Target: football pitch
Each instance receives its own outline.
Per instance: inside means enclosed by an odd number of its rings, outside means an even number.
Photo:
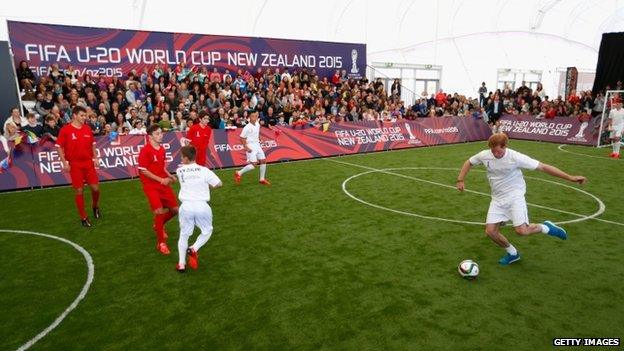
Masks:
[[[233,170],[216,170],[225,185],[211,192],[215,232],[200,252],[200,268],[183,274],[176,272],[178,227],[177,219],[167,224],[172,255],[164,256],[156,251],[151,216],[138,180],[101,183],[101,218],[88,230],[79,225],[70,187],[0,194],[0,237],[0,350],[16,349],[44,331],[33,350],[92,350],[248,349],[434,350],[532,350],[551,349],[553,337],[624,337],[624,264],[624,210],[622,206],[624,160],[608,159],[609,150],[512,140],[509,147],[574,174],[588,176],[589,182],[582,187],[539,172],[525,171],[530,221],[560,221],[569,234],[567,242],[542,234],[520,238],[509,225],[502,230],[522,255],[522,260],[504,268],[496,262],[505,253],[485,236],[483,224],[489,203],[489,189],[482,166],[473,168],[465,182],[470,192],[459,193],[454,187],[459,168],[466,159],[487,146],[480,142],[268,165],[267,177],[274,186],[259,186],[257,169],[244,175],[240,186],[233,185]],[[474,259],[480,266],[480,275],[474,282],[460,278],[456,264],[465,259]],[[16,231],[43,233],[63,238],[83,247],[93,260],[94,278],[89,286],[89,267],[84,255],[69,243]],[[59,324],[48,327],[71,306],[81,292],[87,293]]]

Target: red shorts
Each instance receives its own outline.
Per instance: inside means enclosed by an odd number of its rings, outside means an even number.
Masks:
[[[99,182],[97,174],[95,168],[94,163],[91,159],[87,161],[80,161],[70,162],[70,175],[71,179],[72,187],[77,189],[82,188],[85,183],[91,185],[97,185]]]
[[[196,163],[199,165],[203,166],[207,166],[207,155],[206,157],[207,148],[197,148],[196,146]]]
[[[174,208],[178,207],[178,203],[175,195],[171,187],[167,186],[155,187],[152,186],[146,187],[144,185],[143,190],[148,200],[151,210],[153,211],[160,208]]]

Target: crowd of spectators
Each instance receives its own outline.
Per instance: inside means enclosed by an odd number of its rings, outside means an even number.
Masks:
[[[30,101],[32,108],[27,114],[15,107],[5,124],[4,133],[10,137],[17,130],[29,130],[39,137],[45,133],[55,139],[60,126],[69,122],[72,106],[81,105],[87,108],[88,122],[96,135],[119,134],[144,134],[147,127],[156,123],[166,131],[174,130],[185,131],[196,122],[201,111],[209,114],[213,129],[236,129],[245,125],[249,114],[254,111],[259,112],[261,124],[306,128],[344,121],[390,121],[447,116],[463,116],[488,121],[504,114],[526,114],[547,119],[557,116],[570,116],[587,119],[600,113],[604,102],[603,95],[593,96],[590,91],[570,94],[569,98],[549,98],[539,83],[534,91],[523,83],[517,90],[505,89],[488,92],[484,82],[479,89],[477,99],[458,94],[448,94],[441,90],[431,94],[424,92],[412,103],[406,105],[401,99],[402,84],[396,79],[388,92],[381,78],[372,82],[365,78],[357,80],[348,78],[346,71],[337,71],[330,77],[320,77],[314,69],[289,70],[276,68],[258,69],[252,72],[242,69],[232,71],[206,67],[186,67],[183,62],[175,67],[154,66],[128,72],[126,78],[82,75],[71,65],[62,69],[56,64],[52,65],[47,76],[35,77],[27,62],[22,61],[16,70],[23,101]]]

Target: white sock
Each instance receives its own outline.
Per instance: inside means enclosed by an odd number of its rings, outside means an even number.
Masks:
[[[178,241],[179,263],[179,264],[184,265],[186,264],[186,253],[188,246],[188,237],[183,235],[180,235],[180,237]]]
[[[613,144],[613,152],[617,154],[619,154],[620,150],[621,141],[618,141]]]
[[[242,175],[247,172],[253,170],[255,168],[253,164],[248,164],[240,170],[238,172],[239,175]]]
[[[202,232],[198,237],[195,242],[191,247],[195,252],[198,252],[201,247],[205,245],[208,240],[210,239],[212,232],[212,228],[208,229],[210,230],[206,230],[206,232]]]
[[[545,234],[548,234],[549,233],[549,229],[546,225],[542,224],[538,224],[541,226],[541,232]]]
[[[506,252],[513,256],[517,255],[517,251],[515,247],[511,244],[509,244],[509,245],[506,249],[505,247]]]
[[[266,164],[260,164],[260,180],[264,180],[265,179],[266,169]]]

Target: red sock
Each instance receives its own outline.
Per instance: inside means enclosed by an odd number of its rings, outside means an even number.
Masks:
[[[100,192],[99,190],[97,191],[92,191],[92,207],[94,208],[98,207],[99,197],[100,196]]]
[[[160,243],[164,242],[164,228],[165,218],[166,214],[155,214],[154,217],[154,224],[158,243]]]
[[[76,194],[75,197],[75,203],[79,213],[81,219],[87,218],[87,216],[84,207],[84,198],[83,194]]]
[[[174,217],[175,217],[176,213],[172,212],[174,211],[169,210],[169,211],[164,214],[163,213],[164,219],[163,225],[167,222]]]

